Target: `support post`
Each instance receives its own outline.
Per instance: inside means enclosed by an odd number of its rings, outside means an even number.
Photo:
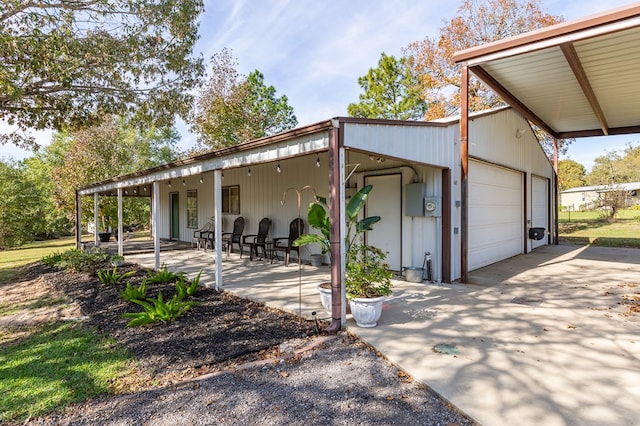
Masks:
[[[222,214],[221,210],[222,204],[222,174],[221,170],[214,170],[214,206],[215,216],[214,231],[215,251],[214,249],[215,257],[215,286],[216,290],[221,291],[222,289],[222,221]]]
[[[558,181],[558,141],[555,137],[553,139],[554,156],[553,161],[554,174],[553,181],[554,204],[554,224],[553,243],[558,246],[559,243],[559,216],[560,206],[559,202]]]
[[[345,258],[343,254],[344,228],[344,183],[341,177],[344,173],[344,154],[339,142],[339,128],[333,127],[329,132],[328,160],[329,176],[329,213],[331,225],[330,232],[331,270],[332,316],[332,321],[326,331],[332,333],[339,331],[344,322],[346,308],[343,303],[344,292],[343,275]]]
[[[98,246],[99,244],[99,229],[98,225],[99,215],[99,195],[96,191],[96,193],[94,193],[94,207],[93,211],[94,215],[94,246]]]
[[[81,246],[82,236],[82,224],[81,219],[82,215],[81,210],[81,198],[76,189],[75,194],[75,221],[76,247],[78,250]]]
[[[117,204],[117,212],[118,216],[117,233],[118,255],[123,257],[123,222],[123,189],[118,187],[117,191],[117,195],[118,199]]]
[[[156,271],[160,269],[160,241],[158,227],[158,220],[160,200],[159,189],[159,182],[154,180],[153,184],[152,201],[152,232],[154,243],[154,268]]]
[[[468,131],[469,99],[468,93],[469,79],[469,71],[467,65],[462,65],[461,97],[460,141],[461,175],[461,213],[460,242],[461,246],[460,259],[461,274],[460,279],[462,283],[468,283],[468,180]]]

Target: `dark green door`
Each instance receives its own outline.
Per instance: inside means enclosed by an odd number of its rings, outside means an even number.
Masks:
[[[170,237],[172,240],[179,239],[180,235],[179,220],[179,202],[178,193],[170,193],[171,201],[171,228]]]

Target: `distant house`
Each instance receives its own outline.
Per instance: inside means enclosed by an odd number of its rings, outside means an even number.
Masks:
[[[601,197],[603,193],[618,190],[626,191],[628,194],[627,196],[626,207],[640,204],[640,199],[639,195],[640,187],[640,182],[625,183],[612,185],[602,185],[578,187],[569,189],[561,192],[560,197],[560,205],[562,209],[579,210],[591,210],[598,207],[598,201]]]

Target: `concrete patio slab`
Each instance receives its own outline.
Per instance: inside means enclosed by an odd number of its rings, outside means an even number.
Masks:
[[[513,258],[470,273],[472,284],[449,284],[394,282],[394,292],[385,304],[382,318],[375,329],[358,328],[349,317],[348,328],[384,354],[392,361],[483,425],[532,424],[557,425],[640,425],[640,314],[630,312],[634,298],[640,296],[640,250],[559,245],[542,247],[529,254]],[[314,268],[308,265],[283,267],[282,263],[252,262],[232,254],[224,263],[224,289],[308,317],[312,311],[322,312],[314,286],[330,277],[328,267]],[[213,263],[213,254],[189,250],[161,254],[162,261],[172,268],[194,272]],[[135,255],[126,259],[144,264],[147,255]]]

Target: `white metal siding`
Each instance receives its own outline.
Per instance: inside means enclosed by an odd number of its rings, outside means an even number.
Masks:
[[[261,218],[268,217],[273,221],[269,237],[288,236],[289,223],[300,214],[306,224],[306,214],[309,203],[313,201],[315,190],[318,194],[326,197],[328,193],[328,164],[326,152],[319,155],[321,167],[316,167],[316,155],[304,156],[280,161],[281,173],[276,170],[277,162],[251,166],[251,176],[248,175],[248,167],[225,170],[222,186],[240,185],[240,215],[245,218],[245,234],[257,234],[258,224]],[[170,222],[170,213],[169,192],[179,192],[180,206],[180,241],[191,241],[193,230],[186,227],[186,191],[196,189],[198,193],[198,222],[200,227],[216,213],[213,201],[213,174],[209,172],[202,175],[203,183],[199,182],[200,175],[186,179],[186,185],[173,180],[171,189],[165,183],[161,183],[161,210],[159,216],[159,229],[161,238],[169,238]],[[233,227],[233,222],[238,215],[223,214],[223,232],[230,232]],[[307,253],[318,251],[313,247],[303,248],[303,257],[307,258]],[[298,195],[296,191],[300,191],[300,209],[298,209]],[[280,205],[286,191],[285,206]]]
[[[549,210],[548,205],[548,180],[537,176],[532,176],[532,185],[531,196],[532,200],[531,207],[531,227],[540,227],[545,229],[545,237],[541,240],[531,240],[531,248],[534,249],[547,244],[547,239],[546,234],[549,230],[549,225],[548,214]]]
[[[523,243],[523,211],[522,174],[511,170],[475,161],[469,161],[469,219],[468,262],[470,271],[507,258],[522,253]]]
[[[351,123],[345,123],[344,130],[344,140],[345,148],[352,148],[395,158],[408,160],[413,162],[442,167],[450,167],[456,154],[452,142],[452,134],[456,131],[451,126],[447,127],[437,126],[432,127],[424,126],[394,125]]]
[[[434,280],[440,280],[442,276],[441,265],[442,260],[441,245],[442,232],[441,228],[442,218],[406,216],[404,202],[400,205],[401,215],[401,233],[398,237],[401,241],[401,266],[422,266],[425,252],[430,252],[432,256],[433,276]],[[361,188],[364,184],[364,176],[382,176],[386,174],[402,173],[402,192],[405,185],[409,183],[422,182],[426,185],[426,196],[442,196],[441,190],[442,186],[442,170],[437,168],[427,166],[413,165],[392,160],[386,160],[382,163],[369,159],[369,155],[358,153],[348,152],[347,162],[349,171],[356,165],[358,165],[357,171],[352,176],[348,183],[349,186]]]

